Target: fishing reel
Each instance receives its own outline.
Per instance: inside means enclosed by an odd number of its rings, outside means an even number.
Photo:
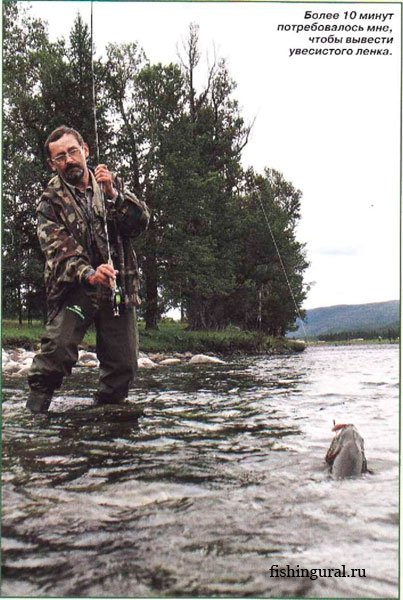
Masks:
[[[111,300],[113,312],[114,317],[119,317],[121,313],[121,308],[123,304],[123,292],[121,287],[118,283],[116,279],[112,282],[111,289]],[[114,268],[113,262],[111,256],[109,256],[108,264]],[[108,250],[110,255],[110,248],[108,242]]]
[[[113,313],[114,317],[119,317],[121,312],[122,300],[122,291],[120,287],[121,286],[116,285],[114,289],[112,291],[112,301]]]

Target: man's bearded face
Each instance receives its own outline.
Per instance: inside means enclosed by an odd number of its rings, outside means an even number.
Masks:
[[[84,176],[87,171],[86,159],[88,155],[88,147],[85,143],[82,147],[73,134],[65,134],[58,140],[49,144],[49,149],[50,157],[49,162],[54,170],[66,181],[71,185],[78,186],[82,181]]]

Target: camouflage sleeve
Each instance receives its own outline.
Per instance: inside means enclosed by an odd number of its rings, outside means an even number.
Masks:
[[[141,233],[147,229],[150,218],[150,213],[146,204],[140,200],[131,192],[125,187],[123,181],[118,177],[114,175],[114,185],[118,192],[118,196],[113,206],[107,206],[108,216],[114,219],[122,236],[133,238],[138,237]]]
[[[51,204],[47,201],[42,199],[38,204],[37,213],[38,220],[37,231],[40,245],[48,266],[53,275],[59,282],[66,283],[72,283],[78,280],[84,282],[93,271],[89,257],[83,246],[78,243],[60,219]]]

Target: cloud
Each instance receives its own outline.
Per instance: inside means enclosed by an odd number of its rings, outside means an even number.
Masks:
[[[359,253],[359,247],[323,247],[316,250],[315,251],[316,254],[327,256],[357,256]]]

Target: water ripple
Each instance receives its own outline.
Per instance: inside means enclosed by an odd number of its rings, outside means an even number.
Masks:
[[[3,386],[3,571],[2,596],[192,596],[397,597],[398,499],[398,348],[394,346],[334,347],[310,348],[296,356],[237,358],[226,365],[141,372],[126,404],[119,407],[91,408],[91,398],[96,386],[95,374],[83,370],[67,382],[48,416],[31,417],[24,409],[27,386],[11,379]],[[365,439],[368,462],[374,473],[355,480],[332,481],[322,460],[330,443],[332,422],[354,422]],[[270,577],[270,565],[315,569],[341,566],[366,569],[366,578]]]

